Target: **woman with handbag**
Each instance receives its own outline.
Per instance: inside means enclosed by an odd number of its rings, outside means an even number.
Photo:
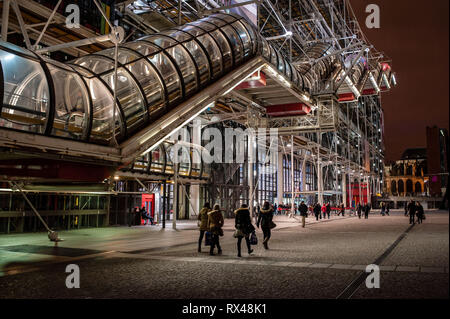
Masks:
[[[210,255],[214,255],[213,251],[216,245],[218,249],[218,254],[220,255],[222,254],[222,250],[219,241],[219,236],[223,236],[223,232],[222,228],[224,224],[224,221],[223,216],[220,210],[220,206],[219,205],[215,205],[213,210],[209,212],[208,213],[208,217],[207,226],[212,238],[212,243],[210,247]]]
[[[209,203],[205,203],[203,208],[200,211],[198,217],[198,223],[200,234],[198,241],[198,252],[201,252],[201,243],[202,243],[205,232],[208,231],[208,214],[211,210],[210,205]]]
[[[234,212],[235,216],[235,226],[236,230],[233,236],[238,239],[237,244],[238,253],[237,257],[241,257],[241,248],[242,238],[245,238],[246,243],[248,250],[248,254],[250,254],[254,251],[251,248],[249,236],[255,229],[251,222],[250,213],[247,204],[242,204],[241,207]]]
[[[264,238],[263,243],[265,249],[269,249],[268,244],[268,242],[271,236],[271,229],[275,227],[276,226],[274,222],[272,221],[273,217],[273,208],[270,204],[270,203],[266,201],[263,206],[258,217],[257,224],[258,229],[260,224],[262,229]]]

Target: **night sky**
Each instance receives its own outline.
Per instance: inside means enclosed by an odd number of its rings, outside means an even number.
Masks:
[[[426,126],[436,125],[442,128],[449,128],[449,7],[449,0],[349,0],[352,6],[363,32],[376,49],[383,52],[392,59],[392,66],[396,74],[398,85],[390,91],[382,94],[382,105],[384,110],[385,124],[385,153],[387,161],[399,159],[406,148],[421,147],[426,147]],[[368,14],[364,12],[366,7],[370,3],[377,4],[380,8],[380,29],[368,29],[364,23]]]

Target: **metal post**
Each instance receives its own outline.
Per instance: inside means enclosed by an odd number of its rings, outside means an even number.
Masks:
[[[1,37],[2,41],[6,42],[7,40],[9,18],[10,0],[3,0],[2,15],[2,24]]]
[[[174,175],[173,194],[173,213],[172,224],[172,228],[176,230],[176,221],[178,210],[178,163],[174,163]]]
[[[164,230],[165,226],[166,214],[166,210],[168,205],[167,204],[166,197],[167,187],[166,183],[167,184],[166,180],[164,180],[163,185],[163,190],[162,205],[163,203],[162,212],[163,216],[162,217],[162,227]]]
[[[293,135],[291,135],[291,178],[291,216],[294,217],[295,215],[295,210],[294,206],[295,194],[294,185],[295,187],[294,178],[294,144]]]
[[[38,218],[39,218],[42,223],[47,230],[49,239],[56,242],[59,240],[58,237],[57,233],[49,228],[47,224],[43,219],[34,206],[23,191],[22,190],[19,185],[18,186],[15,182],[9,181],[8,182],[11,188],[12,189],[16,188],[21,194],[30,207]]]
[[[46,23],[38,38],[35,43],[33,47],[33,49],[36,49],[40,41],[45,33],[59,6],[62,1],[63,0],[59,0],[51,14]]]

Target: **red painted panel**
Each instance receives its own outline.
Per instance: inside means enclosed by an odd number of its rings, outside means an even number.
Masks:
[[[265,87],[266,85],[266,77],[264,73],[262,72],[261,71],[259,77],[260,78],[247,81],[245,81],[239,84],[235,89],[238,90],[252,88]],[[252,79],[254,76],[254,78],[258,77],[258,72],[256,72],[252,75]]]
[[[274,117],[285,116],[304,115],[308,114],[311,110],[311,109],[308,105],[301,103],[292,103],[290,104],[271,105],[266,107],[267,113],[269,115]]]
[[[343,93],[338,95],[338,100],[339,102],[343,102],[356,101],[357,100],[354,95],[353,93]]]
[[[377,93],[375,89],[373,88],[369,89],[366,89],[362,91],[362,95],[366,95],[364,96],[371,95],[377,95]]]

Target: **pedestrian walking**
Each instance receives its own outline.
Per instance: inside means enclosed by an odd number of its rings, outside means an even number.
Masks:
[[[345,208],[344,204],[341,204],[340,207],[340,212],[343,217],[345,214]]]
[[[203,240],[205,232],[208,231],[208,214],[211,210],[210,205],[209,203],[205,203],[203,207],[200,211],[198,217],[198,224],[200,233],[198,241],[198,252],[201,252],[201,244]]]
[[[413,200],[412,199],[408,205],[409,223],[411,224],[415,224],[415,222],[416,206]]]
[[[208,220],[207,224],[208,226],[208,230],[211,234],[212,244],[211,242],[210,251],[210,255],[214,255],[214,249],[217,245],[218,250],[218,254],[221,255],[222,254],[222,250],[219,241],[219,236],[223,236],[223,232],[222,228],[224,224],[224,220],[219,205],[215,205],[213,210],[208,213]]]
[[[368,219],[369,214],[370,210],[370,206],[369,203],[365,204],[364,209],[365,220],[366,219]]]
[[[404,208],[404,215],[407,216],[408,216],[408,205],[405,201]]]
[[[382,216],[385,216],[385,212],[386,210],[384,202],[382,202],[380,206],[381,206],[381,211],[380,212]]]
[[[234,237],[237,238],[237,243],[238,257],[241,257],[241,247],[242,239],[245,238],[246,243],[248,251],[248,254],[251,254],[253,251],[250,244],[250,238],[249,240],[250,235],[255,229],[251,222],[250,213],[247,204],[242,204],[240,208],[234,211],[235,217],[235,227],[236,231],[235,232]]]
[[[326,204],[324,203],[321,208],[321,214],[320,219],[322,219],[322,215],[325,220],[326,216]]]
[[[362,207],[360,203],[358,203],[357,208],[357,210],[358,218],[361,219],[362,209]]]
[[[269,249],[268,244],[268,242],[271,236],[271,230],[274,226],[275,225],[272,220],[273,218],[273,208],[270,204],[270,203],[266,201],[263,206],[258,217],[257,224],[258,229],[260,225],[263,232],[263,238],[264,236],[263,244],[265,249]]]
[[[386,213],[389,217],[390,216],[389,211],[390,211],[389,204],[388,202],[386,205]]]
[[[319,220],[320,210],[321,212],[321,207],[319,203],[316,203],[314,206],[313,210],[317,221]]]
[[[326,212],[328,219],[330,219],[331,211],[331,206],[329,202],[326,204]],[[325,219],[325,216],[324,217]]]
[[[302,201],[299,207],[300,214],[302,219],[302,226],[304,229],[306,221],[306,219],[307,215],[308,217],[308,208],[305,204],[304,201]]]
[[[416,208],[417,212],[416,214],[417,216],[417,220],[418,224],[421,224],[423,221],[425,215],[424,214],[424,209],[422,205],[421,206],[420,202],[417,202]]]

